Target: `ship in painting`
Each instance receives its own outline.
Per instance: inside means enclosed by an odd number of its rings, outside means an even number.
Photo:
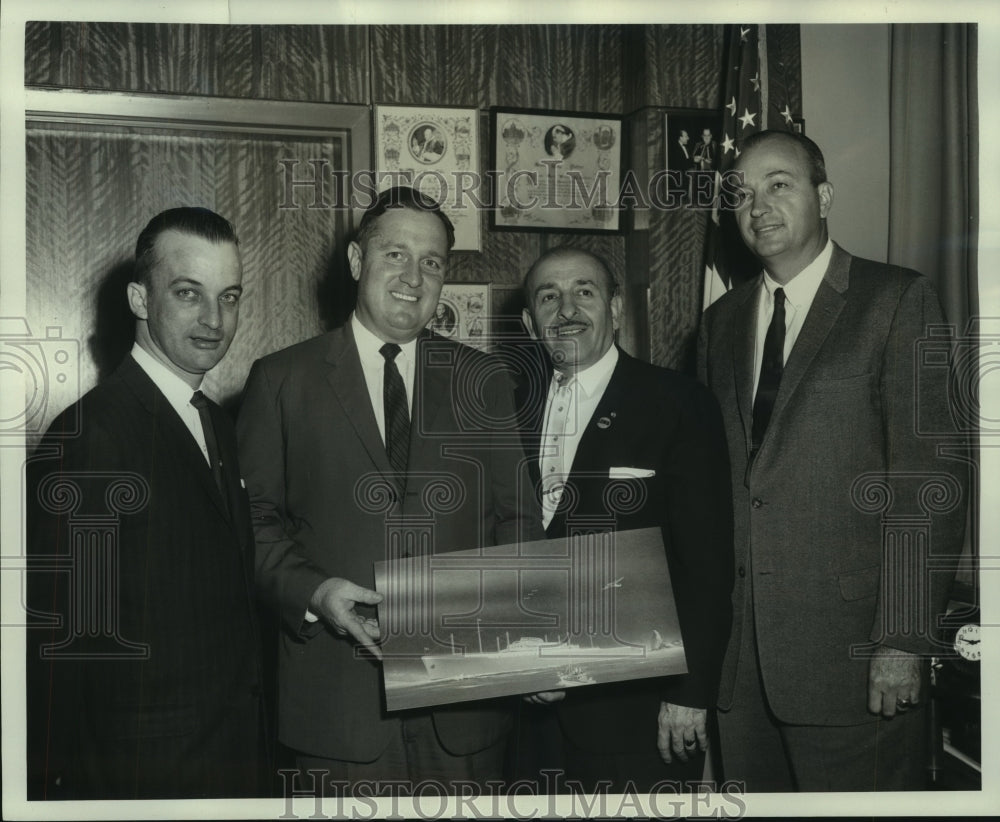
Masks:
[[[477,620],[477,632],[479,636],[480,652],[468,652],[456,648],[452,636],[450,653],[428,654],[421,657],[428,676],[433,679],[456,679],[535,670],[546,670],[588,661],[644,658],[653,648],[636,645],[620,645],[612,647],[595,647],[591,637],[591,647],[584,647],[570,642],[568,636],[560,640],[550,641],[546,638],[526,636],[511,641],[508,634],[506,647],[498,647],[498,651],[483,651],[481,636]]]

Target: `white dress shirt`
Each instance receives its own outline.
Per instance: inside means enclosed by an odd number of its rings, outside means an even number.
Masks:
[[[832,241],[828,240],[827,244],[817,257],[784,287],[771,278],[765,270],[758,300],[754,369],[754,395],[756,395],[762,364],[765,337],[774,311],[774,290],[782,288],[785,295],[785,336],[782,362],[786,362],[800,332],[807,314],[828,268],[833,249]]]
[[[570,473],[577,449],[592,416],[609,383],[618,359],[617,349],[613,344],[598,362],[572,375],[564,375],[558,371],[554,372],[547,397],[539,461],[542,479],[543,527],[548,527],[558,506],[565,480]]]
[[[385,442],[385,421],[383,388],[385,360],[379,350],[386,343],[370,331],[359,321],[356,315],[352,313],[351,322],[365,380],[383,443]],[[412,420],[413,391],[415,375],[416,339],[400,345],[400,351],[394,359],[406,389],[408,406]]]
[[[142,348],[139,344],[135,343],[131,351],[131,356],[154,383],[180,417],[194,438],[202,452],[207,464],[211,465],[199,411],[191,403],[191,398],[196,390]]]

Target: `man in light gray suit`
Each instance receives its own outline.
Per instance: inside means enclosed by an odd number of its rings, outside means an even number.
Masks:
[[[699,372],[722,406],[733,472],[736,571],[733,630],[723,671],[719,700],[721,748],[725,778],[744,781],[747,790],[902,790],[922,787],[927,656],[939,651],[935,618],[944,611],[952,575],[947,569],[963,542],[967,479],[963,464],[940,453],[938,446],[955,432],[948,406],[948,361],[927,368],[917,355],[930,326],[945,321],[929,281],[915,272],[853,257],[829,240],[825,221],[834,200],[820,148],[802,135],[763,131],[745,140],[735,169],[743,174],[736,216],[744,241],[764,266],[761,276],[723,296],[705,315],[699,345]]]

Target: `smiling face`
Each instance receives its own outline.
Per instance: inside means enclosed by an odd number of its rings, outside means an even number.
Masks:
[[[239,303],[242,292],[242,268],[237,246],[230,242],[213,242],[199,236],[175,230],[167,230],[157,237],[155,243],[155,262],[148,275],[148,282],[133,282],[128,285],[128,298],[131,310],[137,318],[136,340],[141,347],[194,388],[198,386],[204,374],[218,363],[228,350],[237,329]]]
[[[583,252],[571,251],[554,255],[537,264],[525,283],[528,305],[521,317],[532,336],[544,344],[556,369],[569,374],[595,364],[614,344],[614,331],[618,328],[621,308],[621,296],[612,293],[612,283],[600,262]]]
[[[786,284],[819,255],[827,241],[826,219],[833,202],[833,187],[828,181],[813,186],[807,154],[798,144],[780,137],[775,137],[752,147],[741,155],[734,168],[745,176],[741,189],[741,203],[735,214],[746,246],[763,262],[769,274],[781,284]]]
[[[443,223],[435,214],[410,208],[391,208],[377,218],[363,248],[356,242],[349,244],[348,255],[353,278],[358,282],[357,317],[364,326],[385,342],[403,344],[414,339],[436,311],[444,279],[448,252],[447,236]]]

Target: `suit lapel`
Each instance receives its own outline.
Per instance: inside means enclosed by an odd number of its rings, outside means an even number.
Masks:
[[[346,418],[354,428],[359,440],[379,472],[387,476],[391,474],[391,468],[378,427],[353,334],[348,322],[331,333],[330,344],[326,359],[329,366],[326,376],[327,382],[343,409]]]
[[[773,431],[781,429],[780,418],[829,334],[842,310],[849,281],[850,255],[835,245],[829,266],[820,285],[784,368],[768,428],[761,445],[761,451],[766,447]]]
[[[533,487],[538,487],[540,480],[540,472],[539,459],[545,407],[549,385],[552,378],[552,366],[547,354],[540,346],[536,349],[537,359],[533,360],[515,386],[514,399],[522,445],[528,464],[529,477]]]
[[[160,436],[169,443],[168,447],[176,451],[187,464],[189,473],[200,483],[204,492],[213,502],[223,517],[229,520],[229,510],[216,484],[212,472],[198,444],[185,424],[171,404],[144,370],[129,355],[120,370],[123,380],[152,418],[151,430],[154,436]]]
[[[409,458],[410,470],[427,468],[440,465],[444,443],[439,437],[427,436],[428,433],[455,430],[455,423],[439,418],[462,403],[453,403],[452,394],[456,387],[451,385],[452,376],[457,372],[454,361],[450,367],[425,367],[436,362],[445,362],[445,358],[438,359],[428,353],[427,346],[434,346],[434,338],[429,331],[422,331],[417,341],[410,433]],[[454,356],[459,357],[462,353],[462,348],[454,348]],[[447,349],[452,349],[455,344],[447,343]],[[442,346],[442,354],[446,351]]]
[[[732,343],[733,347],[734,378],[738,405],[745,436],[744,438],[748,454],[751,437],[753,400],[754,396],[754,363],[756,340],[756,326],[760,288],[762,281],[762,275],[757,278],[753,287],[748,288],[742,302],[736,309]]]
[[[591,417],[586,421],[584,430],[574,457],[569,476],[571,481],[576,472],[591,470],[590,466],[594,464],[595,454],[599,452],[599,439],[606,439],[615,419],[622,401],[625,387],[629,382],[627,375],[630,367],[628,355],[619,349],[619,358],[610,380]],[[603,419],[607,424],[597,424]]]

